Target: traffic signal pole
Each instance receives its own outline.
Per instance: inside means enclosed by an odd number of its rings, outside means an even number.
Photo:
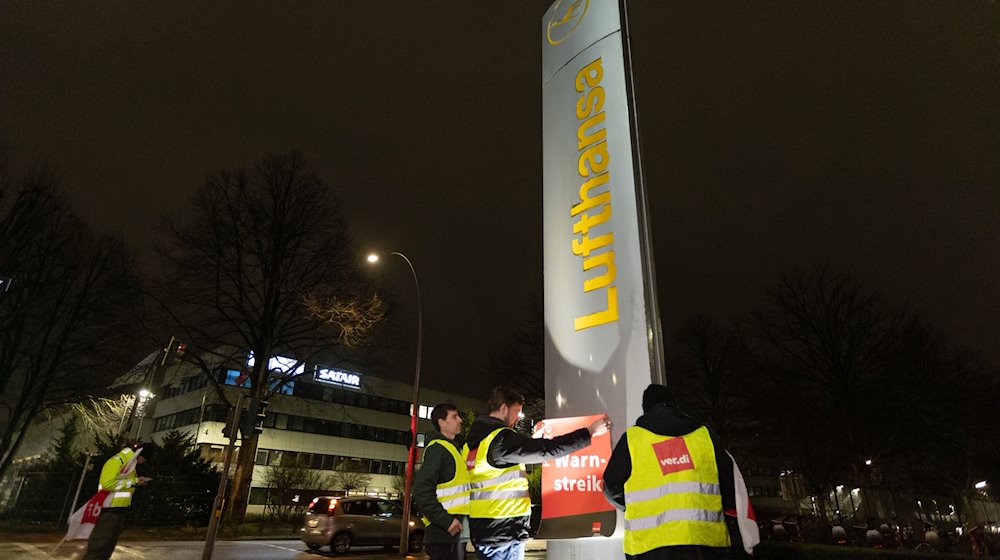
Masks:
[[[219,487],[213,505],[212,513],[207,532],[203,551],[202,560],[211,560],[214,546],[225,505],[225,497],[231,463],[235,450],[235,445],[238,434],[244,395],[240,390],[235,408],[231,416],[227,421],[229,441],[225,451],[223,470],[220,477]]]

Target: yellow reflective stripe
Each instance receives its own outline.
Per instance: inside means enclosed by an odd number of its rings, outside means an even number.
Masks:
[[[492,478],[481,481],[472,482],[472,487],[478,489],[485,488],[485,487],[499,484],[521,478],[526,478],[526,472],[518,470],[516,471],[508,472]]]
[[[655,499],[669,494],[684,493],[693,493],[711,495],[720,495],[721,493],[719,484],[697,482],[674,482],[670,483],[666,483],[656,487],[630,491],[625,493],[626,506],[638,502]]]
[[[658,514],[634,519],[625,519],[625,529],[632,531],[654,528],[669,522],[686,521],[719,522],[723,521],[723,512],[700,509],[673,509],[662,512]]]

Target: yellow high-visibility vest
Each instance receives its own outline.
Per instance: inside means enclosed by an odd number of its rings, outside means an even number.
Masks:
[[[102,468],[99,483],[99,490],[107,490],[109,493],[102,507],[129,507],[138,479],[135,469],[134,457],[135,453],[131,448],[125,448],[105,462]],[[121,473],[128,464],[127,473]]]
[[[454,460],[455,474],[451,480],[436,484],[436,495],[438,500],[448,513],[455,515],[468,515],[470,510],[470,489],[471,491],[469,472],[461,455],[453,443],[445,439],[434,439],[425,447],[424,454],[433,445],[438,444],[445,448]],[[423,520],[426,525],[430,525],[431,521],[424,516]]]
[[[530,515],[530,501],[527,476],[523,465],[519,464],[504,468],[496,468],[490,465],[487,458],[490,444],[501,431],[511,428],[498,428],[484,438],[476,450],[470,450],[467,445],[463,450],[469,470],[471,488],[470,517],[476,518],[500,519],[526,516]],[[470,456],[475,451],[475,457]]]
[[[731,545],[724,517],[717,464],[713,444],[707,428],[703,427],[681,437],[663,436],[637,426],[627,429],[627,441],[632,463],[631,475],[625,483],[625,518],[624,553],[634,556],[663,546],[692,545],[723,547]]]

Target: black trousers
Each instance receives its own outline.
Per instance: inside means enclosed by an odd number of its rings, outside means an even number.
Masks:
[[[466,542],[458,542],[456,543],[424,543],[424,550],[428,555],[431,560],[464,560],[466,552]]]
[[[81,560],[108,560],[114,551],[123,528],[127,508],[107,508],[102,511],[88,540],[86,552]]]

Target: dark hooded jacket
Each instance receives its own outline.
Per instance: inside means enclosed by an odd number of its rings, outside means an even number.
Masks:
[[[588,429],[584,428],[550,439],[534,439],[508,428],[495,437],[491,443],[486,456],[490,465],[497,468],[505,468],[519,464],[533,464],[564,456],[588,446],[592,440]],[[529,516],[512,518],[496,519],[469,518],[471,540],[478,545],[494,546],[515,541],[526,541],[529,537]],[[468,444],[470,449],[475,449],[485,437],[498,428],[507,428],[502,420],[489,416],[481,416],[476,418],[469,431]]]
[[[622,436],[613,451],[604,473],[604,493],[609,502],[620,510],[625,510],[624,485],[631,475],[632,467],[626,432]],[[665,403],[660,403],[644,414],[636,421],[636,425],[659,435],[678,437],[691,433],[703,425],[679,413],[676,409]],[[686,560],[730,558],[730,549],[701,546],[686,545],[662,547],[634,557],[644,560]],[[731,459],[724,448],[720,445],[718,436],[710,430],[709,431],[713,444],[720,482],[723,510],[735,509],[735,490],[734,473]]]

